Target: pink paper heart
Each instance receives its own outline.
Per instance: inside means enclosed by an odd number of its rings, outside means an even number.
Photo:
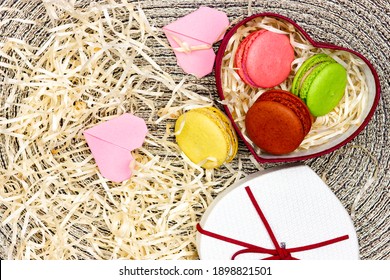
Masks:
[[[174,50],[177,60],[178,65],[187,73],[192,74],[199,78],[204,76],[212,72],[215,59],[215,54],[211,46],[217,41],[223,38],[225,31],[229,24],[226,14],[214,9],[206,7],[200,7],[199,9],[163,27],[164,32],[170,44]],[[183,49],[187,47],[187,51]]]
[[[142,146],[147,132],[147,127],[144,120],[131,114],[126,113],[118,117],[103,123],[97,125],[83,132],[84,136],[102,175],[106,178],[115,182],[120,182],[130,178],[131,174],[130,164],[133,159],[131,151]]]

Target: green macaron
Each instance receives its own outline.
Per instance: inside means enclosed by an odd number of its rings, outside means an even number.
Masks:
[[[313,116],[321,116],[325,115],[334,109],[343,97],[347,82],[347,73],[345,68],[329,56],[325,54],[316,54],[305,61],[298,70],[293,80],[291,92],[300,97],[307,105]]]

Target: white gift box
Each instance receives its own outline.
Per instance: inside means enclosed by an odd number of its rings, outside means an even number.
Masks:
[[[330,260],[343,259],[359,259],[359,246],[353,223],[349,215],[339,200],[317,174],[307,166],[294,164],[265,170],[250,175],[228,188],[215,199],[206,211],[197,227],[197,246],[200,259],[304,259]]]

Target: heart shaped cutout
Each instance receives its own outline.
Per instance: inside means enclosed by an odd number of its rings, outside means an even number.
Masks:
[[[220,45],[216,58],[215,70],[216,84],[219,96],[222,101],[225,111],[232,123],[238,135],[243,141],[258,162],[262,163],[279,162],[288,162],[304,160],[324,155],[332,152],[348,143],[358,135],[367,125],[372,117],[378,104],[380,96],[380,85],[378,76],[376,71],[370,62],[364,56],[357,52],[350,49],[328,43],[315,41],[296,23],[291,19],[281,15],[267,12],[253,15],[239,22],[227,32],[223,40]],[[223,61],[230,40],[236,33],[238,29],[253,20],[266,17],[273,18],[292,25],[299,34],[311,44],[314,48],[321,49],[328,49],[334,51],[344,51],[359,59],[363,62],[361,69],[365,76],[368,89],[368,96],[360,117],[361,123],[358,125],[352,125],[344,132],[337,136],[331,138],[328,142],[304,149],[299,149],[289,154],[281,155],[273,155],[263,152],[253,144],[240,126],[234,119],[231,108],[229,108],[223,86],[223,79],[222,75]]]
[[[142,146],[148,130],[145,121],[141,118],[128,113],[126,113],[120,116],[99,124],[83,132],[84,136],[102,175],[106,178],[115,182],[121,182],[130,178],[132,171],[130,167],[131,163],[134,159],[131,153],[134,150]]]

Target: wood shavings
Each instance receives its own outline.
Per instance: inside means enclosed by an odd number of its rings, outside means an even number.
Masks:
[[[43,4],[52,23],[51,27],[41,26],[47,33],[47,39],[39,45],[31,45],[23,40],[10,38],[0,44],[0,74],[5,77],[0,80],[0,86],[3,90],[0,114],[1,149],[4,161],[0,166],[1,226],[9,228],[12,233],[6,245],[8,259],[196,259],[195,236],[195,225],[216,193],[243,177],[244,173],[228,165],[216,171],[203,169],[181,156],[173,136],[173,121],[185,110],[213,105],[213,101],[191,90],[192,85],[184,79],[177,81],[153,59],[153,50],[149,46],[150,40],[161,41],[155,34],[156,29],[148,21],[141,8],[125,1],[112,1],[93,3],[85,8],[74,9],[74,1],[58,1],[44,0]],[[129,112],[143,117],[150,128],[163,127],[163,136],[154,135],[153,130],[148,134],[143,147],[133,152],[133,174],[130,180],[116,184],[106,180],[99,172],[83,136],[82,132],[100,122],[108,120],[125,112]]]
[[[251,141],[246,133],[245,126],[245,116],[247,111],[257,99],[266,89],[258,88],[253,88],[243,83],[234,68],[234,57],[240,42],[250,33],[260,29],[264,29],[283,34],[287,34],[290,38],[290,42],[294,49],[296,54],[296,58],[292,64],[292,72],[288,78],[276,88],[289,91],[295,74],[304,61],[313,55],[321,52],[327,54],[345,67],[347,71],[348,79],[345,95],[336,108],[326,115],[316,118],[309,133],[305,138],[297,150],[306,150],[327,143],[331,140],[347,131],[350,127],[359,126],[363,120],[363,115],[362,113],[367,105],[369,92],[365,76],[362,68],[364,62],[352,54],[345,51],[336,51],[328,49],[320,49],[313,46],[297,31],[293,25],[282,20],[270,17],[258,17],[238,28],[236,33],[231,37],[226,48],[222,63],[221,77],[223,90],[225,98],[222,104],[226,104],[231,112],[234,120],[243,134],[245,140],[253,146],[256,152],[260,154],[262,151]]]

